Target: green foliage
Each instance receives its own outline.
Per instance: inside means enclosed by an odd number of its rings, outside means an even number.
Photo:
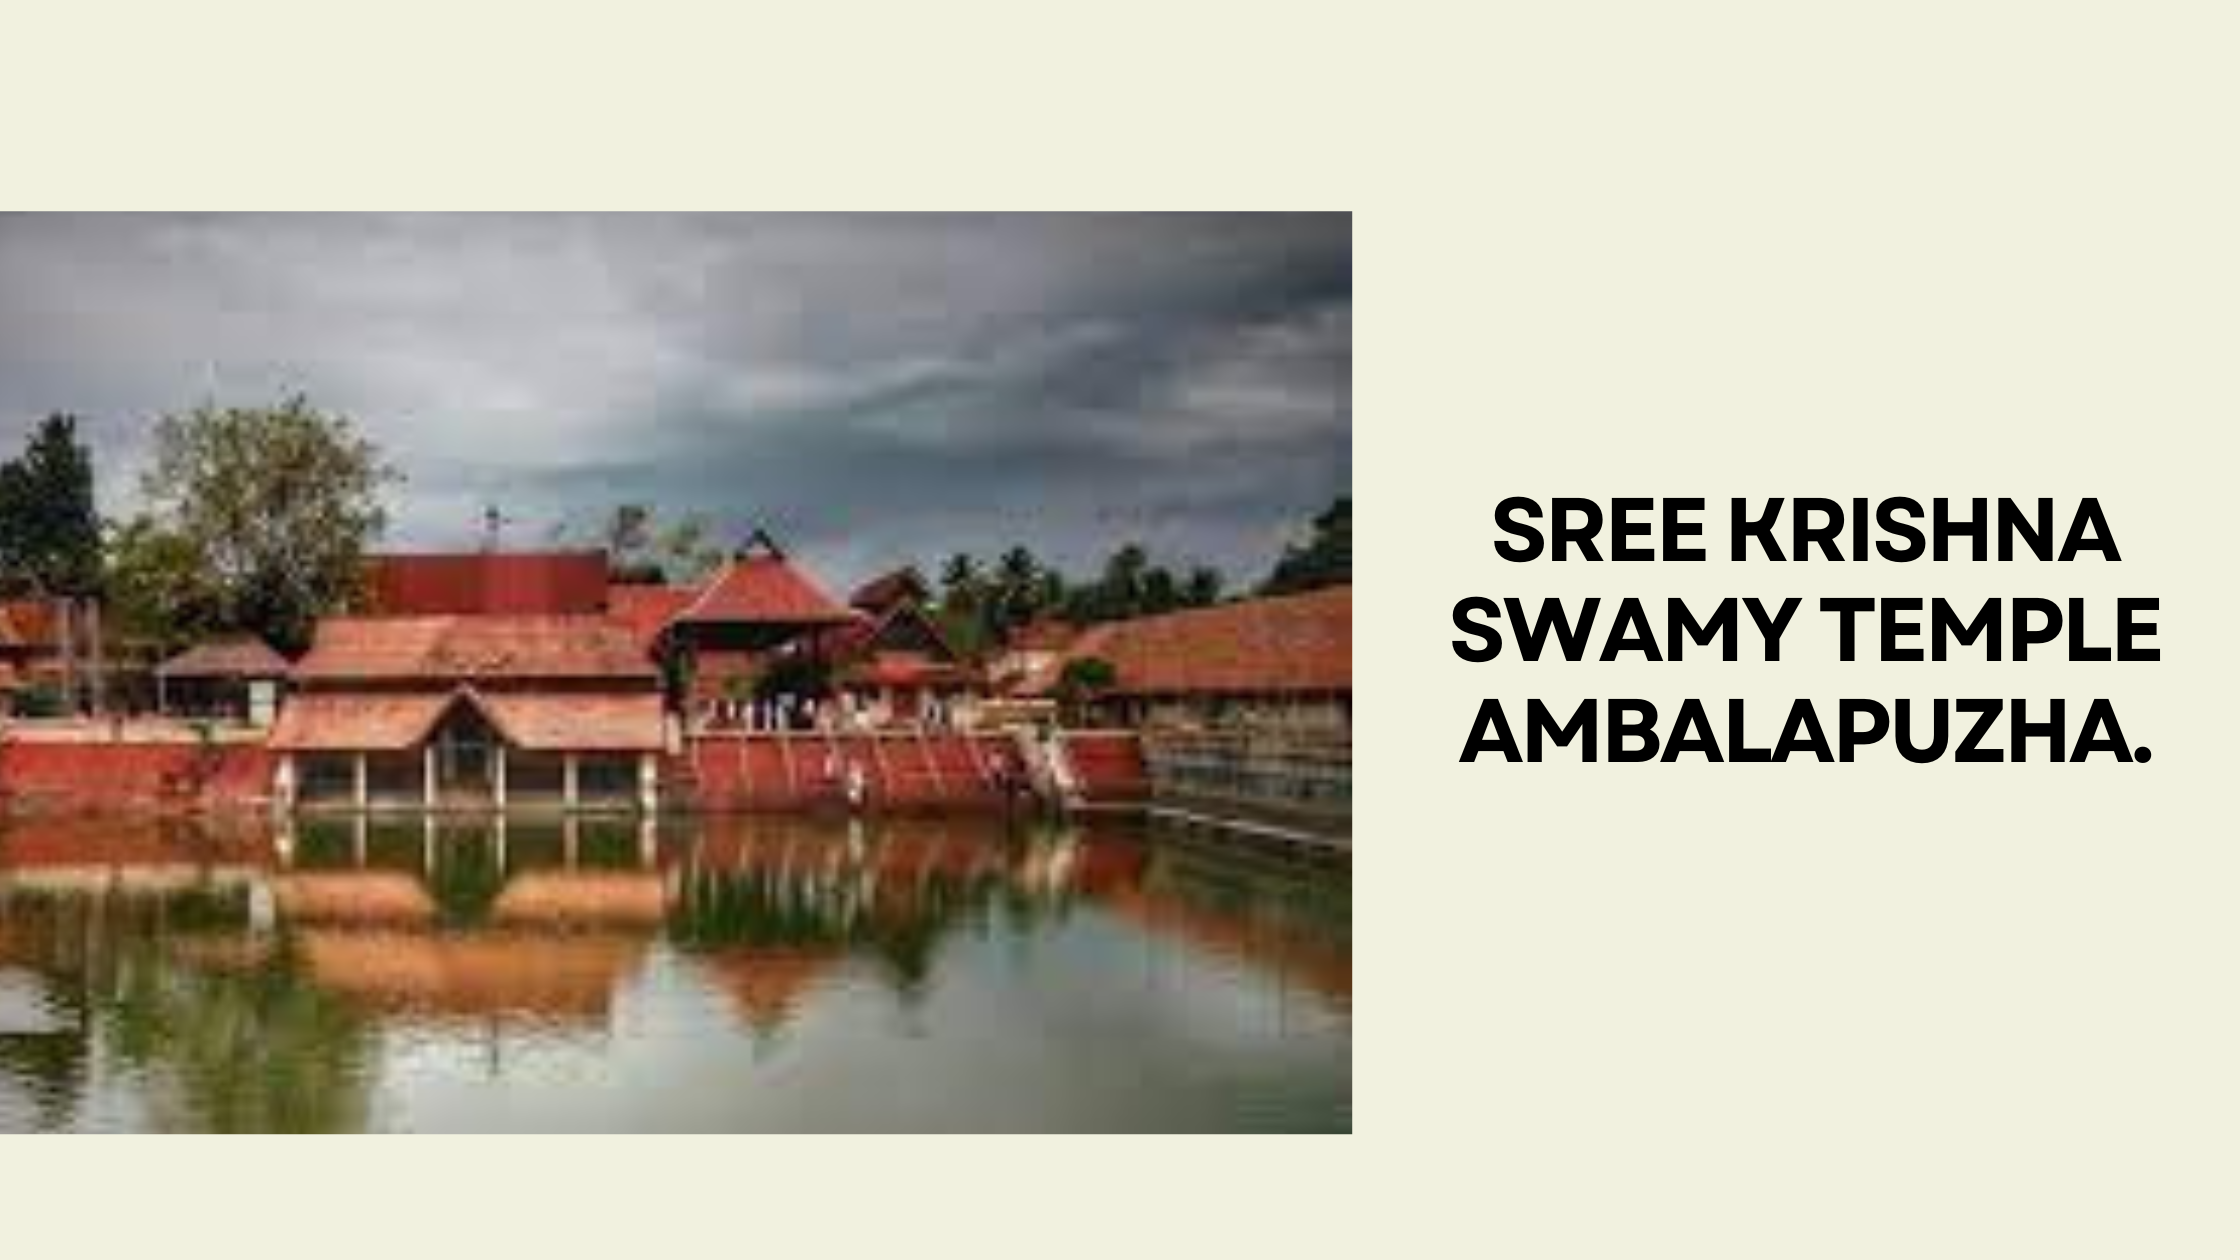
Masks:
[[[160,527],[144,515],[115,526],[110,539],[107,585],[116,626],[129,638],[149,645],[166,656],[220,630],[226,619],[224,594],[202,563],[200,552],[185,536]]]
[[[15,594],[91,596],[99,593],[102,573],[101,529],[95,506],[93,473],[89,453],[77,436],[75,417],[53,414],[36,429],[19,457],[0,464],[0,586]]]
[[[1058,680],[1058,689],[1062,695],[1073,697],[1087,696],[1111,687],[1117,683],[1117,668],[1108,660],[1098,657],[1076,657],[1066,661]]]
[[[1056,682],[1055,697],[1064,711],[1069,724],[1079,724],[1084,703],[1099,693],[1115,685],[1118,679],[1117,670],[1109,660],[1096,657],[1076,657],[1066,661]]]
[[[359,595],[366,549],[386,523],[379,492],[399,477],[346,417],[319,411],[300,395],[270,407],[203,407],[156,423],[153,462],[141,485],[148,511],[119,531],[119,542],[137,549],[137,555],[120,554],[117,572],[137,568],[128,618],[161,626],[179,618],[208,620],[207,629],[256,633],[286,652],[304,647],[315,619],[348,606]]]
[[[1129,542],[1115,551],[1093,581],[1075,584],[1020,545],[1009,548],[991,566],[961,552],[942,565],[942,598],[937,613],[946,636],[962,651],[972,653],[1007,643],[1019,629],[1041,618],[1058,617],[1080,624],[1122,619],[1217,603],[1225,586],[1220,572],[1208,566],[1196,566],[1179,579],[1174,570],[1154,562],[1144,545]]]
[[[690,584],[706,579],[725,559],[724,549],[713,541],[713,530],[705,516],[695,513],[664,524],[650,505],[630,503],[618,505],[601,531],[600,540],[609,553],[612,572],[617,580],[645,584],[677,583]]]
[[[1348,496],[1338,499],[1312,522],[1312,527],[1307,540],[1289,546],[1262,588],[1264,594],[1288,594],[1351,582],[1351,502]]]

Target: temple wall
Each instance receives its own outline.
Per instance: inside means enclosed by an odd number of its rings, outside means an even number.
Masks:
[[[166,742],[35,742],[0,740],[0,798],[9,804],[74,807],[225,807],[258,805],[270,800],[276,757],[260,745]]]
[[[1017,748],[1009,734],[993,732],[857,732],[705,732],[686,738],[682,751],[663,760],[663,800],[669,807],[729,811],[847,808],[852,800],[863,808],[903,810],[996,809],[1026,802],[1025,789],[1007,793],[1005,781],[1019,782]]]

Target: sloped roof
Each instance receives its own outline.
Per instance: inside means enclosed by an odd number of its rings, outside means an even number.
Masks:
[[[581,616],[341,617],[320,621],[311,649],[293,668],[293,677],[304,682],[484,681],[497,679],[539,681],[571,680],[658,681],[653,663],[623,624],[602,615]]]
[[[608,615],[625,626],[644,649],[650,652],[661,634],[672,620],[699,596],[699,588],[645,584],[617,584],[609,587],[607,598]]]
[[[172,678],[277,678],[287,676],[290,667],[287,661],[262,640],[252,635],[200,643],[157,666],[157,674]]]
[[[922,653],[877,651],[838,670],[838,680],[845,684],[907,688],[931,686],[960,686],[972,680],[972,671],[951,661],[931,658]]]
[[[470,615],[582,615],[603,612],[607,594],[608,558],[602,550],[535,552],[479,552],[375,555],[367,563],[368,592],[374,612],[392,616]]]
[[[944,661],[955,661],[961,659],[938,624],[914,602],[906,601],[889,606],[876,616],[857,615],[848,622],[824,633],[819,646],[832,659],[844,661],[882,651],[914,652]]]
[[[776,551],[741,555],[716,574],[698,596],[672,620],[679,624],[744,624],[810,626],[846,623],[857,615],[834,601],[812,580]]]
[[[650,691],[641,693],[591,694],[559,693],[470,693],[502,737],[512,746],[533,751],[592,751],[605,752],[660,751],[666,746],[662,695]]]
[[[906,566],[878,576],[858,587],[850,597],[849,603],[856,608],[875,613],[882,612],[904,601],[923,601],[930,597],[931,591],[923,576],[913,567]]]
[[[267,745],[279,751],[396,751],[414,747],[424,742],[452,701],[448,694],[381,695],[298,693],[283,703]]]
[[[1006,645],[1012,651],[1061,651],[1081,634],[1081,628],[1062,619],[1043,617],[1029,622],[1012,633]]]
[[[1258,599],[1098,625],[1083,633],[1067,654],[1068,659],[1102,658],[1115,666],[1116,682],[1109,693],[1122,695],[1247,694],[1351,691],[1352,640],[1351,591],[1349,584],[1295,595]]]
[[[533,751],[660,751],[666,744],[661,695],[654,691],[614,693],[485,693],[462,687],[452,692],[418,692],[401,694],[308,692],[294,695],[283,706],[267,745],[280,751],[398,751],[423,745],[453,704],[466,703],[476,707],[510,746]]]

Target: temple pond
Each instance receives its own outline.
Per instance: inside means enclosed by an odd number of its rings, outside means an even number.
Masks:
[[[736,1131],[1349,1130],[1351,1125],[1350,877],[1123,820],[1060,829],[984,819],[663,818],[660,822],[340,818],[289,826],[57,815],[0,820],[0,1130],[359,1131]]]

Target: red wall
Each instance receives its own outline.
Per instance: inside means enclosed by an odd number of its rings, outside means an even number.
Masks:
[[[374,610],[383,615],[527,615],[594,614],[606,611],[608,564],[603,551],[544,553],[474,553],[376,556],[370,561],[369,580]]]
[[[1008,802],[997,767],[1017,762],[1010,738],[994,734],[928,734],[922,741],[914,736],[718,733],[692,737],[683,753],[664,760],[664,798],[676,803],[691,802],[710,810],[780,810],[820,806],[846,807],[847,766],[861,766],[866,807],[901,809],[1003,808]]]
[[[206,751],[197,745],[172,743],[48,743],[0,742],[0,797],[12,803],[49,803],[81,806],[242,805],[261,803],[269,798],[277,758],[259,745],[227,745]]]
[[[1132,732],[1070,732],[1063,736],[1065,750],[1083,794],[1090,802],[1101,803],[1140,800],[1150,795],[1148,770],[1143,756],[1140,738]]]

